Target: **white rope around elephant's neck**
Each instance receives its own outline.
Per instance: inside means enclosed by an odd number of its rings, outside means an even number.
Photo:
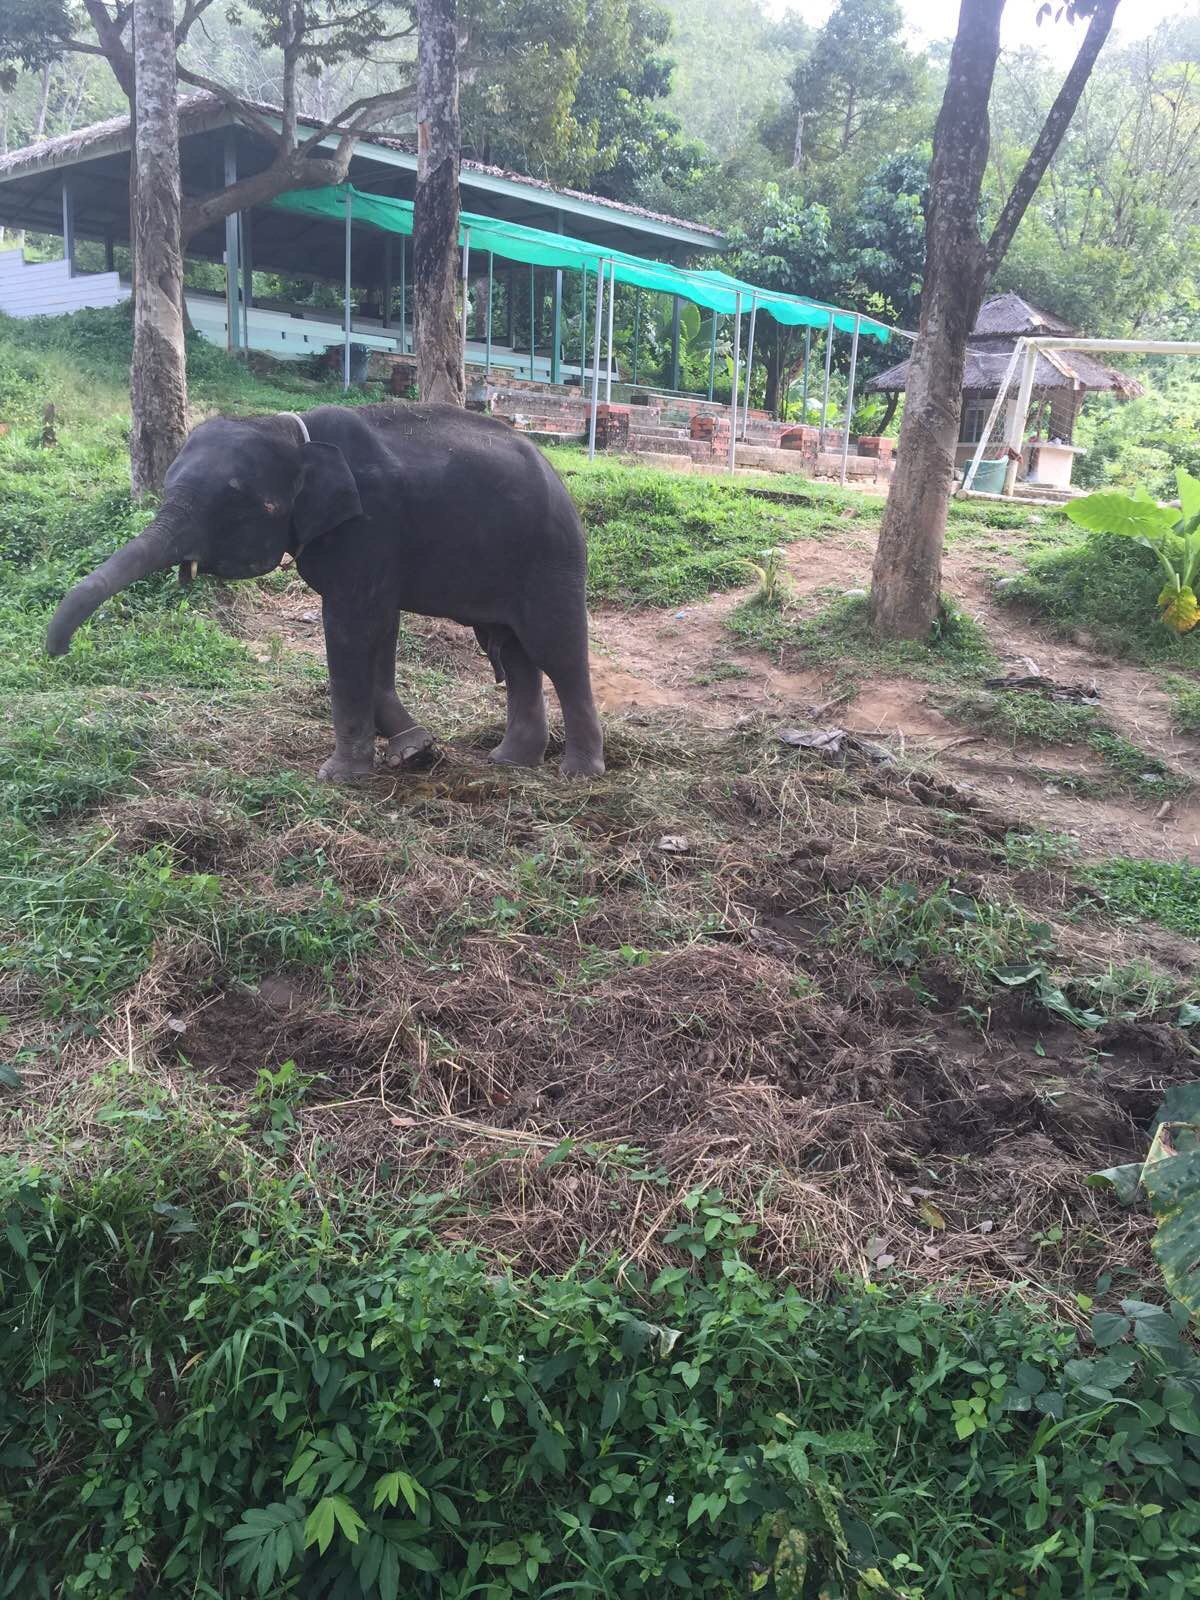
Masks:
[[[291,418],[296,421],[300,429],[305,444],[311,442],[308,428],[302,417],[298,413],[292,412],[282,412],[280,416]]]

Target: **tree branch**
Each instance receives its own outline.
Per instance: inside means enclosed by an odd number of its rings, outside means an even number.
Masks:
[[[186,0],[183,14],[175,30],[175,41],[177,49],[185,43],[192,27],[202,14],[213,4],[216,0]]]
[[[237,115],[239,119],[276,145],[280,145],[280,135],[265,116],[235,93],[218,82],[181,65],[177,65],[177,75],[180,81],[208,92],[218,99]]]
[[[359,99],[341,110],[337,115],[307,137],[298,147],[300,152],[305,153],[318,145],[331,134],[339,133],[345,138],[361,131],[386,110],[393,111],[415,105],[415,86],[409,85],[403,88]]]
[[[1004,257],[1019,224],[1067,129],[1099,53],[1111,30],[1119,0],[1098,0],[1079,50],[999,217],[986,246],[989,272],[994,272]]]

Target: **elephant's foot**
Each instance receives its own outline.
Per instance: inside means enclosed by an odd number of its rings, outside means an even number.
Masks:
[[[560,767],[561,774],[567,777],[590,778],[603,775],[606,770],[602,752],[590,753],[566,749]]]
[[[383,767],[390,770],[427,765],[433,756],[434,748],[432,735],[424,727],[416,725],[394,735],[387,740],[382,759]]]
[[[539,767],[544,761],[547,740],[543,737],[526,737],[509,735],[489,754],[489,760],[496,764],[524,767]]]
[[[335,783],[359,783],[370,777],[375,769],[372,756],[363,757],[356,754],[351,757],[336,751],[320,767],[318,777],[320,781]]]

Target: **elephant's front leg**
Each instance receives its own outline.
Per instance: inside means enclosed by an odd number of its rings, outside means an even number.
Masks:
[[[376,729],[376,673],[380,631],[325,598],[323,617],[335,739],[335,751],[319,770],[319,778],[328,781],[353,781],[373,772]]]
[[[388,741],[384,759],[386,767],[397,768],[415,762],[432,748],[432,735],[406,709],[397,696],[395,683],[396,649],[399,626],[398,612],[381,635],[374,662],[374,716],[376,732]]]

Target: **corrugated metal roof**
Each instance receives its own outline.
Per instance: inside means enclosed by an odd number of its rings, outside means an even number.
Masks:
[[[126,150],[129,146],[130,118],[124,115],[18,149],[0,158],[0,183],[44,171],[54,171],[100,155]],[[724,237],[715,227],[674,217],[632,204],[555,185],[551,182],[464,159],[463,172],[504,180],[549,195],[575,200],[602,209],[705,235],[717,243]],[[237,122],[237,118],[214,96],[203,91],[179,102],[180,134],[187,136]],[[370,144],[416,156],[413,144],[381,133],[356,133],[355,144]],[[279,107],[247,102],[265,117],[280,117]],[[316,129],[322,126],[320,120],[301,116],[297,121],[306,128]]]

